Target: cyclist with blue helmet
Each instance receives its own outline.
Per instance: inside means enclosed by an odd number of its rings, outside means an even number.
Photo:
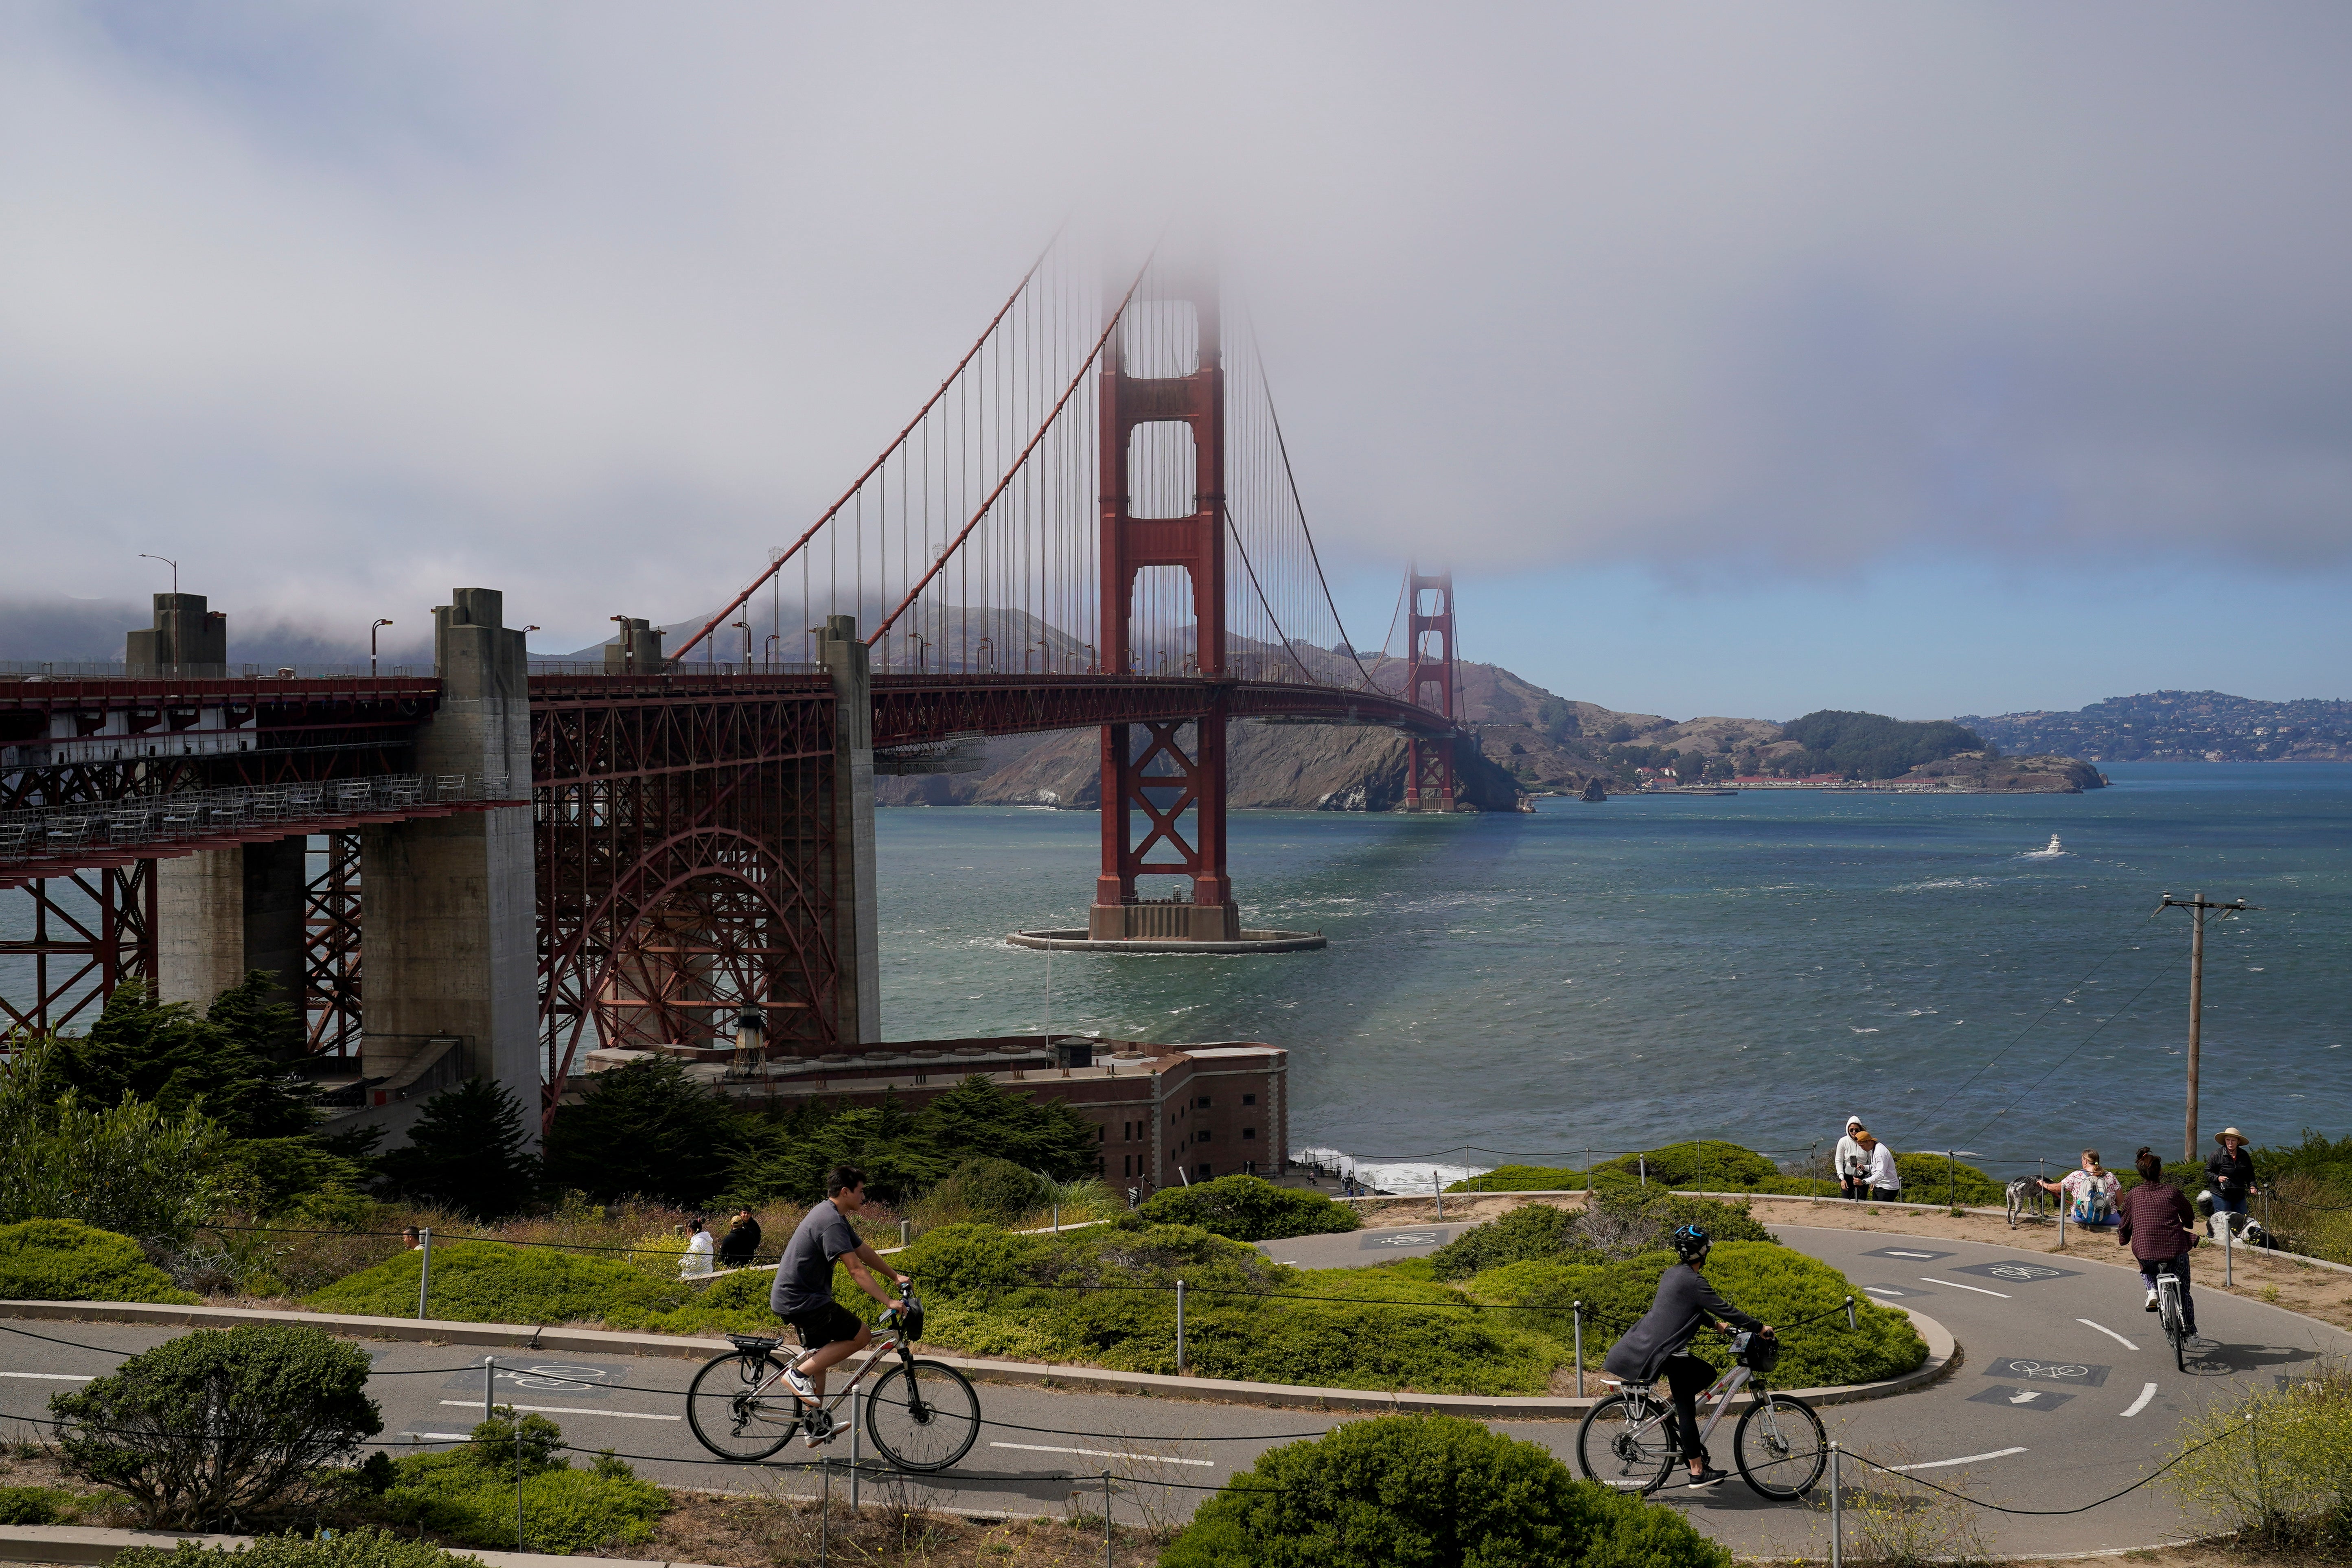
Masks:
[[[1702,1275],[1712,1240],[1703,1227],[1690,1223],[1678,1227],[1669,1239],[1679,1261],[1664,1271],[1650,1310],[1611,1348],[1603,1365],[1611,1375],[1628,1383],[1651,1383],[1663,1374],[1668,1383],[1675,1413],[1676,1439],[1690,1468],[1691,1487],[1711,1487],[1728,1478],[1727,1472],[1715,1468],[1699,1440],[1696,1400],[1718,1377],[1718,1369],[1686,1350],[1691,1340],[1705,1327],[1737,1328],[1773,1335],[1772,1327],[1728,1304]]]

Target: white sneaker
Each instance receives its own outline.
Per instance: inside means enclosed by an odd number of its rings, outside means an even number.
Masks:
[[[811,1380],[796,1367],[787,1368],[783,1374],[784,1380],[794,1393],[813,1405],[818,1404],[820,1399]]]
[[[2158,1311],[2158,1292],[2152,1289],[2147,1291],[2144,1310],[2149,1312]]]

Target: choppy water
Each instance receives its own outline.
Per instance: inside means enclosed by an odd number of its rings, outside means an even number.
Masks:
[[[2162,891],[2248,898],[2263,910],[2208,928],[2201,1137],[2234,1122],[2262,1143],[2352,1122],[2352,765],[2108,764],[2117,787],[2077,796],[1873,796],[1797,792],[1543,803],[1535,816],[1439,818],[1301,813],[1237,813],[1231,858],[1247,923],[1324,929],[1328,952],[1254,958],[1053,957],[1050,1026],[1162,1041],[1261,1038],[1291,1050],[1291,1138],[1402,1173],[1529,1158],[1547,1163],[1699,1135],[1801,1152],[1857,1112],[1899,1148],[1972,1148],[1998,1173],[2097,1145],[2113,1163],[2144,1142],[2174,1155],[2181,1140],[2189,930],[2182,911],[2148,918]],[[890,1037],[1036,1029],[1049,1021],[1046,956],[1001,943],[1008,929],[1083,923],[1099,840],[1092,814],[961,807],[879,814],[884,1014]],[[2057,832],[2066,855],[2032,856]]]

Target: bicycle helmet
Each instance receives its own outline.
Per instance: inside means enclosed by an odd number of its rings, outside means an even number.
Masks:
[[[1670,1243],[1679,1258],[1685,1262],[1693,1262],[1704,1258],[1711,1247],[1711,1238],[1704,1228],[1695,1224],[1685,1224],[1675,1229],[1670,1238]]]

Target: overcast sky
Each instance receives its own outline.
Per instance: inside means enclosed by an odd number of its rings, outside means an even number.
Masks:
[[[671,621],[712,606],[841,488],[911,413],[1066,212],[1164,213],[1213,226],[1256,317],[1309,509],[1360,640],[1376,640],[1406,556],[1449,557],[1462,578],[1465,647],[1575,697],[1678,716],[1861,706],[1915,716],[2065,705],[2158,686],[2219,686],[2258,697],[2347,696],[2345,590],[2352,585],[2351,8],[2328,5],[57,5],[18,0],[0,12],[0,594],[132,597],[167,585],[142,549],[173,555],[215,605],[362,632],[376,614],[415,626],[454,584],[498,585],[550,650],[593,641],[616,609]]]

